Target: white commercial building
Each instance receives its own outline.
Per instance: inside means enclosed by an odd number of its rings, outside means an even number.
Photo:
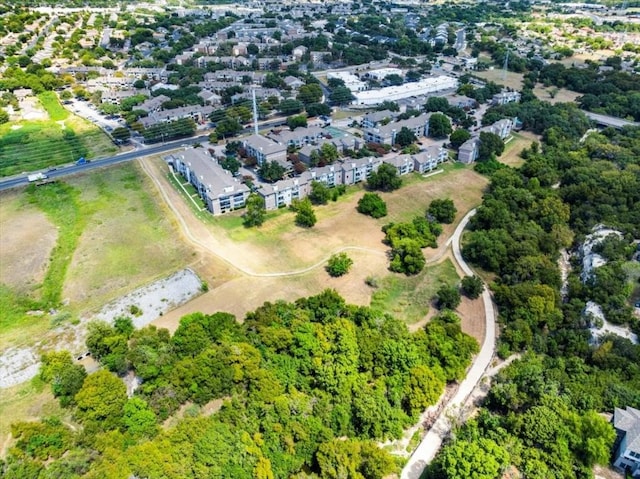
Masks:
[[[327,72],[327,79],[338,79],[342,80],[347,88],[353,93],[359,92],[363,91],[367,89],[367,84],[359,79],[359,77],[349,72],[338,71],[336,72]]]
[[[408,83],[398,86],[394,86],[373,90],[353,92],[356,99],[351,103],[361,105],[374,105],[382,103],[386,100],[393,101],[416,96],[428,95],[447,90],[458,88],[458,79],[449,76],[443,75],[441,76],[431,77],[415,82]]]

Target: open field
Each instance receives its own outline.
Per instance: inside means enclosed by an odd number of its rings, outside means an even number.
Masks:
[[[395,274],[390,274],[379,280],[379,288],[373,294],[371,301],[372,307],[389,313],[409,324],[420,321],[427,313],[438,288],[444,284],[451,285],[457,284],[460,279],[451,260],[447,258],[446,260],[436,265],[428,266],[419,274],[415,276],[407,276]]]
[[[0,126],[0,176],[18,174],[24,171],[33,171],[75,161],[80,157],[94,158],[116,153],[117,149],[105,133],[89,122],[69,112],[50,93],[42,95],[38,98],[50,117],[46,120],[10,122]]]
[[[511,134],[512,139],[505,144],[505,151],[498,159],[500,162],[512,167],[520,167],[525,161],[519,156],[523,149],[528,148],[533,141],[540,141],[540,136],[527,131],[523,131]]]
[[[75,317],[139,286],[155,280],[199,259],[182,243],[173,223],[168,218],[156,197],[149,193],[149,180],[141,175],[134,163],[71,178],[65,182],[3,195],[0,219],[2,278],[3,285],[0,289],[0,303],[4,313],[0,321],[0,350],[37,341],[52,325],[53,316],[29,313],[34,309],[58,306],[62,300],[66,304],[57,315],[64,314],[68,317]],[[20,255],[24,244],[29,244],[28,253]],[[10,280],[24,277],[23,283]],[[42,233],[41,240],[31,236]]]
[[[522,74],[509,71],[505,72],[502,68],[496,68],[492,70],[478,71],[474,72],[474,76],[482,78],[488,81],[494,82],[500,85],[503,85],[512,89],[520,91],[522,88],[523,75]]]
[[[537,98],[541,100],[546,101],[553,104],[558,103],[574,102],[581,94],[564,88],[558,89],[554,87],[545,87],[540,84],[537,84],[533,91]]]

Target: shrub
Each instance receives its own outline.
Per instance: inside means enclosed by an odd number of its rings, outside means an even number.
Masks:
[[[449,309],[453,310],[459,305],[461,301],[461,297],[458,288],[454,286],[450,286],[445,284],[438,289],[436,296],[437,301],[439,309]]]
[[[475,275],[473,276],[466,276],[462,279],[461,284],[462,289],[466,296],[472,299],[477,299],[482,293],[484,289],[484,285],[481,279]]]
[[[453,202],[451,199],[434,199],[430,204],[428,210],[428,214],[434,217],[436,221],[449,224],[453,222],[455,218],[457,211]]]
[[[346,253],[339,253],[331,256],[325,269],[331,277],[338,277],[343,275],[347,273],[351,267],[353,263],[352,259],[348,257]]]
[[[387,215],[387,208],[386,204],[378,194],[374,193],[365,193],[363,197],[359,201],[357,207],[357,211],[363,214],[368,215],[374,218],[379,218],[383,217]]]

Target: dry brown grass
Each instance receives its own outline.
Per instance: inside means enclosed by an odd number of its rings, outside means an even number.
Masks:
[[[523,78],[523,74],[507,71],[506,74],[502,68],[495,68],[492,70],[488,70],[476,72],[473,74],[488,81],[492,81],[497,84],[505,86],[518,91],[522,89]]]
[[[18,193],[14,192],[2,193],[0,204],[0,283],[4,283],[19,293],[26,293],[42,281],[45,273],[51,251],[55,244],[57,237],[57,232],[55,227],[48,219],[45,214],[34,207],[24,203]]]
[[[533,141],[540,141],[541,136],[525,131],[520,131],[522,132],[512,134],[512,139],[505,144],[505,152],[500,156],[499,161],[512,167],[519,167],[525,162],[520,156],[522,150],[529,147]]]

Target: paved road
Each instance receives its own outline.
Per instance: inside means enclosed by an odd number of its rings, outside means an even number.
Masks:
[[[427,465],[432,461],[440,448],[444,438],[450,433],[451,424],[448,418],[453,412],[454,416],[461,408],[489,366],[495,350],[495,336],[496,320],[492,300],[486,285],[482,296],[485,310],[485,337],[479,353],[465,378],[460,385],[455,395],[442,411],[432,427],[424,437],[403,469],[401,475],[401,479],[418,479]],[[452,246],[455,259],[466,275],[472,275],[473,272],[462,257],[460,247],[460,239],[463,231],[472,216],[476,213],[475,208],[466,215],[456,229],[452,237]]]
[[[146,146],[132,151],[105,158],[93,160],[89,163],[82,165],[70,164],[58,166],[55,170],[43,171],[50,179],[54,179],[111,165],[147,156],[165,152],[177,149],[184,145],[189,145],[208,141],[208,135],[201,135],[194,137],[186,138],[165,143]],[[27,174],[4,178],[0,182],[0,191],[16,187],[24,186],[28,184]],[[260,128],[273,127],[281,126],[286,124],[286,118],[276,118],[274,119],[260,122]],[[245,128],[239,134],[253,133],[253,128]],[[239,140],[237,137],[228,140]]]
[[[82,165],[72,164],[58,167],[56,170],[46,172],[47,176],[51,179],[59,178],[73,174],[107,166],[142,157],[177,149],[184,144],[188,144],[201,143],[208,140],[208,135],[182,139],[158,145],[150,146],[143,149],[128,152],[102,159],[93,160],[89,163]],[[0,191],[11,188],[23,186],[29,183],[26,174],[7,178],[0,181]]]

